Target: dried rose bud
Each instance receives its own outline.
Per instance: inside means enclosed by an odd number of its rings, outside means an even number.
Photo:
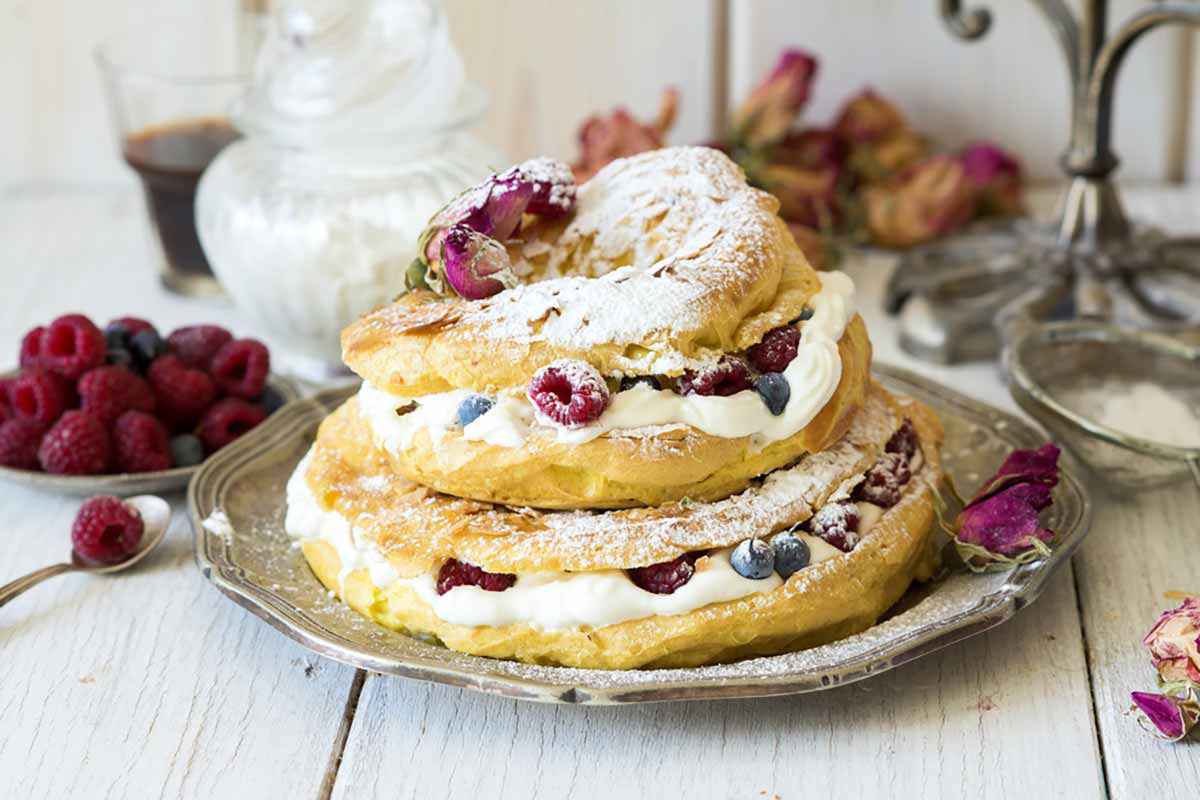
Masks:
[[[837,192],[839,169],[835,166],[807,169],[774,164],[760,169],[755,176],[755,183],[775,195],[780,201],[779,215],[786,221],[821,229],[831,228],[838,217]]]
[[[461,297],[472,300],[487,298],[517,284],[506,249],[501,243],[472,229],[462,222],[450,227],[443,240],[440,260],[443,276],[447,284]]]
[[[461,193],[435,215],[422,233],[418,243],[418,256],[405,275],[408,289],[427,287],[443,293],[460,285],[471,287],[462,296],[477,299],[495,294],[497,285],[507,285],[512,273],[507,254],[500,256],[504,243],[520,233],[523,216],[529,213],[559,218],[574,209],[575,187],[569,168],[564,164],[545,157],[524,162]],[[447,248],[447,241],[452,230],[457,230],[457,240]],[[446,253],[454,254],[454,264],[442,263]]]
[[[678,107],[678,91],[672,88],[664,90],[657,117],[652,122],[644,124],[639,122],[624,108],[617,108],[608,116],[593,116],[585,120],[578,133],[580,159],[571,166],[577,182],[581,184],[613,160],[660,148],[664,145],[666,134],[674,123]]]
[[[897,107],[882,97],[870,88],[866,88],[843,105],[834,125],[834,129],[841,138],[854,143],[875,141],[908,128],[907,123]]]
[[[1059,446],[1048,442],[1036,450],[1030,449],[1018,449],[1011,452],[1005,459],[989,481],[977,492],[976,499],[981,499],[1005,486],[1020,482],[1037,482],[1052,488],[1057,485],[1059,478],[1058,462],[1061,452]]]
[[[1196,699],[1195,693],[1190,693],[1185,697],[1178,697],[1167,694],[1132,692],[1131,696],[1134,706],[1142,715],[1140,721],[1144,728],[1148,722],[1160,738],[1173,742],[1182,740],[1195,725],[1200,717],[1200,703]]]
[[[843,165],[848,154],[847,142],[831,129],[808,128],[801,131],[790,132],[770,150],[770,161],[774,164],[780,164],[808,169]]]
[[[930,152],[929,144],[925,138],[910,129],[901,129],[876,139],[859,143],[854,146],[847,163],[853,175],[862,183],[870,185],[884,182],[912,167],[928,157]]]
[[[987,142],[981,142],[968,145],[959,155],[969,178],[973,181],[979,190],[981,211],[986,214],[1008,216],[1022,214],[1024,209],[1022,197],[1021,170],[1020,164],[1013,156],[994,144]]]
[[[524,212],[554,218],[567,215],[574,209],[576,194],[576,183],[570,167],[559,160],[543,157],[528,160],[511,168],[497,177],[497,182],[502,185],[514,184],[527,185],[531,193]]]
[[[1143,639],[1143,643],[1150,652],[1153,664],[1163,682],[1169,684],[1182,682],[1191,684],[1200,692],[1200,597],[1187,597],[1179,607],[1164,612]]]
[[[790,49],[783,52],[774,68],[764,81],[755,88],[747,99],[734,113],[732,122],[735,138],[742,144],[749,147],[758,147],[779,141],[786,133],[808,100],[818,67],[818,60],[810,54],[800,50]]]
[[[868,187],[863,194],[867,215],[868,230],[874,243],[891,247],[911,247],[951,232],[965,225],[975,214],[978,194],[974,183],[968,178],[960,161],[950,156],[937,156],[923,162],[882,185]]]
[[[1008,456],[997,472],[966,505],[954,522],[956,545],[965,562],[974,570],[1022,562],[1048,552],[1048,543],[1054,539],[1054,532],[1040,525],[1039,513],[1052,504],[1052,488],[1057,484],[1059,448],[1050,443],[1037,450],[1016,450]]]

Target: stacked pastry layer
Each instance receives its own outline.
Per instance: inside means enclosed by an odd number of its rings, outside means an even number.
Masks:
[[[321,581],[359,611],[387,627],[430,636],[466,653],[600,669],[701,664],[810,646],[865,629],[935,565],[930,533],[942,430],[927,408],[891,396],[869,379],[870,345],[845,275],[812,271],[776,214],[776,200],[747,185],[739,169],[721,153],[703,148],[676,148],[617,161],[580,188],[568,212],[539,214],[532,203],[501,243],[470,251],[467,277],[479,284],[485,255],[508,269],[503,289],[473,300],[444,289],[455,281],[452,238],[429,258],[429,283],[359,321],[342,336],[346,363],[364,379],[360,392],[327,420],[288,486],[288,525]],[[536,161],[493,178],[462,217],[490,236],[504,226],[478,222],[487,203],[507,209],[514,175],[529,177],[534,198],[563,173]]]

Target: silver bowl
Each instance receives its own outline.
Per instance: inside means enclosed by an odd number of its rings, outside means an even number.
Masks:
[[[184,489],[193,476],[204,463],[198,465],[138,473],[122,473],[98,475],[56,475],[38,471],[24,470],[0,465],[0,479],[34,488],[61,494],[84,496],[103,494],[122,496],[168,492]],[[301,397],[299,389],[289,380],[276,375],[270,375],[266,384],[278,393],[286,404]],[[0,375],[0,379],[14,377],[18,371],[10,371]]]
[[[1129,386],[1142,381],[1154,383],[1193,407],[1200,408],[1200,349],[1169,336],[1094,322],[1069,322],[1033,326],[1017,335],[1007,346],[1003,357],[1012,397],[1090,468],[1117,489],[1138,489],[1169,482],[1191,473],[1200,484],[1200,447],[1186,447],[1137,437],[1105,425],[1093,418],[1081,400],[1084,392],[1102,387]]]

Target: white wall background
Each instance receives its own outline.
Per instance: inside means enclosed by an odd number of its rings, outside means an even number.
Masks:
[[[623,103],[641,117],[654,114],[662,87],[675,84],[684,94],[674,142],[698,142],[712,135],[729,99],[737,100],[771,64],[780,49],[793,44],[814,50],[822,58],[822,73],[808,120],[827,121],[844,96],[870,83],[898,101],[918,127],[949,146],[980,137],[994,138],[1021,153],[1035,177],[1054,178],[1067,135],[1066,83],[1060,55],[1044,23],[1027,0],[990,0],[996,23],[985,41],[968,45],[949,36],[938,19],[934,0],[805,0],[443,0],[471,75],[492,94],[492,107],[480,131],[515,159],[538,153],[573,156],[575,127],[587,114]],[[107,183],[131,180],[117,154],[90,51],[104,35],[161,14],[183,19],[200,36],[232,36],[238,0],[0,0],[0,186],[35,182]],[[1131,57],[1119,82],[1116,142],[1125,179],[1161,180],[1200,176],[1200,81],[1192,80],[1195,33],[1175,30],[1152,33]],[[1143,3],[1138,0],[1113,0],[1114,21]]]

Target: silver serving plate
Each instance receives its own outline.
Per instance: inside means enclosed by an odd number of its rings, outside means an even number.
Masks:
[[[285,482],[312,442],[319,422],[354,390],[343,387],[288,406],[255,431],[209,458],[190,485],[188,498],[195,535],[195,556],[202,573],[233,600],[312,651],[362,669],[474,689],[517,699],[559,703],[608,704],[781,695],[819,690],[864,679],[981,632],[1008,619],[1038,596],[1049,577],[1068,560],[1086,532],[1091,508],[1083,486],[1065,468],[1046,522],[1062,536],[1050,558],[1001,572],[977,575],[965,571],[949,546],[946,552],[951,569],[939,581],[915,586],[880,623],[866,631],[834,643],[794,653],[699,668],[609,671],[540,666],[471,656],[383,628],[352,611],[324,590],[283,530]],[[876,365],[875,375],[890,389],[928,403],[940,414],[948,434],[943,453],[947,468],[960,489],[971,493],[1013,448],[1038,446],[1044,437],[1025,422],[905,371]],[[202,524],[218,508],[228,516],[231,531],[212,532]]]
[[[179,467],[151,472],[77,476],[48,474],[44,472],[18,469],[0,465],[0,479],[42,490],[69,495],[86,496],[100,494],[123,496],[161,493],[182,490],[204,464],[186,467]],[[280,394],[286,404],[300,397],[300,392],[291,381],[272,374],[268,380],[268,385]],[[0,378],[16,377],[17,372],[6,372]],[[281,409],[272,415],[272,419],[280,413]]]

